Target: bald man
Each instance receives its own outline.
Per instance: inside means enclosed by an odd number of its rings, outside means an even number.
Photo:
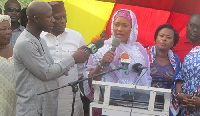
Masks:
[[[89,54],[83,51],[84,46],[80,48],[72,55],[66,55],[62,61],[55,63],[54,62],[50,54],[47,46],[44,40],[40,39],[40,33],[43,31],[47,31],[47,32],[51,30],[53,26],[54,19],[52,16],[52,9],[50,5],[44,2],[40,1],[33,1],[28,5],[27,9],[27,13],[28,21],[26,29],[22,32],[17,41],[14,48],[14,67],[16,75],[16,91],[18,99],[17,100],[16,116],[57,116],[57,103],[58,91],[49,92],[49,93],[41,95],[36,94],[54,89],[58,87],[58,83],[57,78],[65,74],[65,75],[69,74],[67,72],[70,68],[74,66],[75,63],[83,63],[89,58]]]
[[[13,48],[19,35],[22,33],[25,28],[25,27],[21,25],[18,21],[20,19],[21,15],[21,7],[20,3],[16,0],[9,0],[5,3],[4,7],[5,9],[4,14],[9,15],[11,19],[11,23],[12,35],[9,45],[13,46]]]

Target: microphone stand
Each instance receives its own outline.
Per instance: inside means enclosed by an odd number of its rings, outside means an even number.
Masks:
[[[87,80],[91,79],[98,76],[102,76],[108,73],[118,70],[122,69],[122,67],[119,67],[115,69],[111,69],[105,72],[100,73],[98,74],[94,74],[93,76],[86,78],[85,78],[71,82],[66,85],[62,86],[58,88],[54,89],[44,92],[37,94],[38,95],[46,94],[47,93],[60,89],[65,87],[70,86],[72,87],[73,97],[72,109],[71,116],[73,116],[74,112],[75,97],[78,90],[78,88],[77,84],[79,84],[79,83],[84,81]]]
[[[135,94],[136,86],[139,81],[146,72],[141,76],[140,77],[142,70],[138,70],[140,71],[136,71],[137,75],[136,79],[134,80],[133,85],[135,85],[135,88],[133,89],[135,89],[133,94],[132,103],[132,104],[131,108],[132,107],[131,109],[130,116],[132,115],[131,112],[132,112],[133,104],[135,98]],[[146,71],[147,71],[147,70],[146,69]]]
[[[134,80],[133,85],[137,85],[137,84],[139,81],[141,77],[140,78],[140,73],[137,73],[136,79]]]

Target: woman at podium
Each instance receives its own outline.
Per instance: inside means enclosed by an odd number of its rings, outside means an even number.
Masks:
[[[90,77],[94,75],[95,74],[99,74],[122,66],[122,63],[120,59],[122,55],[123,52],[127,53],[129,58],[128,59],[130,64],[129,64],[127,69],[114,71],[106,74],[102,76],[94,77],[93,80],[107,82],[109,82],[127,84],[131,84],[135,81],[138,76],[136,72],[132,71],[132,66],[137,63],[139,63],[149,68],[149,62],[147,53],[143,46],[138,42],[136,42],[138,33],[138,26],[136,17],[134,13],[130,10],[124,9],[120,9],[114,14],[112,18],[111,31],[111,37],[107,40],[104,41],[104,46],[98,50],[98,52],[94,54],[90,55],[88,62],[86,66],[87,67],[84,72],[84,76],[86,77]],[[137,85],[146,86],[151,86],[151,80],[150,71],[148,70],[143,70],[141,74],[142,75],[138,82],[136,83]],[[116,38],[120,39],[121,43],[120,42],[118,46],[115,46],[115,40]],[[92,115],[98,116],[98,110]],[[90,86],[91,84],[92,79],[87,82]],[[88,93],[87,90],[87,86],[85,89],[86,94]]]

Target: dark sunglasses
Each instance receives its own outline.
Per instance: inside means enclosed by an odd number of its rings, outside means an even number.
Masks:
[[[21,12],[21,9],[19,8],[7,8],[7,10],[5,11],[9,12],[13,12],[13,11],[17,12]]]

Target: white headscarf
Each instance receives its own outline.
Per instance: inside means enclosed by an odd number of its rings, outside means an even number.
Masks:
[[[137,76],[137,73],[133,72],[132,69],[132,65],[136,63],[140,63],[144,66],[148,66],[148,70],[147,71],[143,70],[141,74],[142,75],[143,75],[139,82],[138,81],[137,85],[146,86],[150,86],[152,77],[151,79],[149,68],[149,62],[149,61],[147,53],[143,46],[138,42],[136,42],[138,33],[138,27],[136,17],[134,13],[130,10],[125,9],[121,9],[121,10],[125,10],[129,12],[131,16],[132,22],[132,26],[129,38],[127,42],[128,43],[120,43],[120,44],[116,49],[115,54],[116,52],[116,55],[113,60],[110,64],[104,71],[108,71],[108,70],[117,68],[121,66],[120,59],[122,53],[124,52],[128,53],[129,57],[129,58],[131,62],[128,69],[129,70],[129,74],[125,74],[124,71],[125,70],[121,70],[109,73],[103,76],[102,77],[102,81],[106,82],[110,82],[128,84],[133,84],[133,83]],[[87,77],[90,71],[94,69],[97,65],[100,60],[102,60],[103,57],[106,52],[112,48],[112,46],[111,44],[114,37],[113,27],[114,19],[115,16],[120,10],[113,15],[111,27],[111,32],[112,34],[110,39],[104,41],[104,46],[98,50],[98,52],[92,55],[90,55],[90,57],[88,61],[87,67],[84,72],[86,72],[83,74]]]
[[[11,27],[11,21],[10,16],[6,15],[0,15],[0,23],[2,23],[4,21],[8,21]]]

